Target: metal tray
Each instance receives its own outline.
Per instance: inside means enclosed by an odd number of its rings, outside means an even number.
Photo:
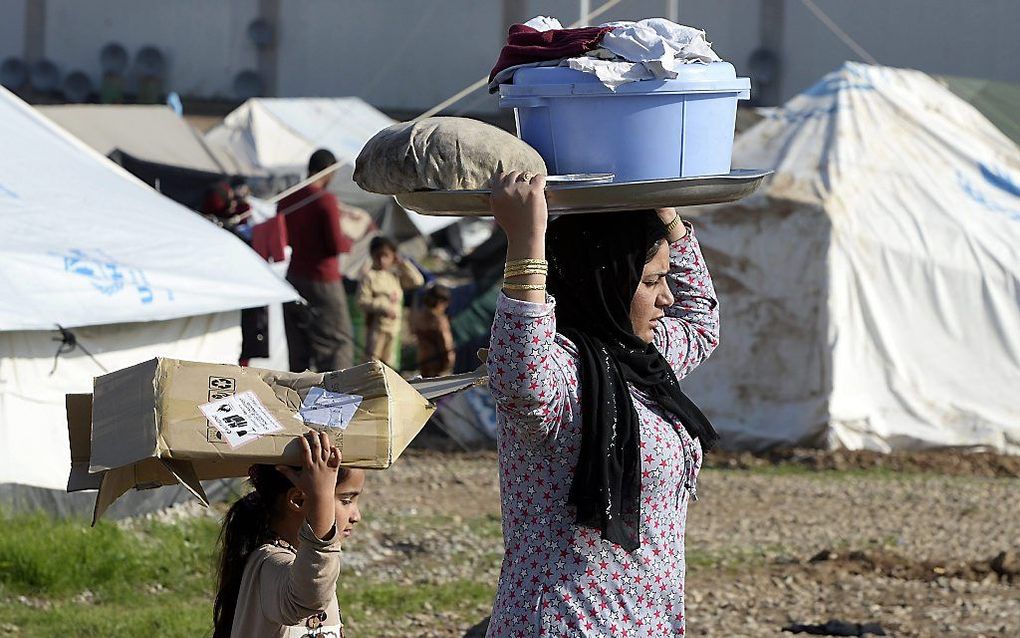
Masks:
[[[736,169],[725,175],[641,181],[592,184],[553,184],[546,187],[546,196],[550,212],[555,214],[586,213],[697,205],[735,201],[754,193],[772,170]],[[490,190],[459,190],[455,191],[422,191],[395,195],[400,206],[426,215],[447,216],[491,216],[489,205]]]
[[[584,174],[570,174],[548,175],[546,178],[546,184],[561,184],[596,183],[607,183],[612,182],[615,176],[613,173],[586,173]]]

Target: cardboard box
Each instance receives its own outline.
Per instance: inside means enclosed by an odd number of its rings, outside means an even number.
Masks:
[[[66,401],[72,462],[67,491],[98,489],[93,525],[116,499],[132,488],[142,489],[164,485],[183,485],[205,504],[209,503],[199,481],[246,476],[249,465],[260,463],[301,465],[301,446],[298,438],[310,429],[328,432],[342,453],[344,466],[378,469],[388,468],[416,436],[436,408],[430,400],[484,383],[486,374],[483,368],[469,374],[408,382],[385,365],[375,361],[334,373],[295,373],[159,358],[96,378],[93,395],[68,395]]]

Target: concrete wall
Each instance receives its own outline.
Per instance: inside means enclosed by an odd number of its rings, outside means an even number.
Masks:
[[[145,44],[161,48],[168,61],[166,88],[197,97],[234,99],[233,79],[241,70],[275,68],[277,94],[283,96],[358,95],[383,108],[411,111],[426,109],[488,73],[504,40],[506,14],[558,16],[566,25],[578,18],[578,0],[217,0],[88,0],[29,0],[45,3],[44,54],[66,72],[81,68],[99,81],[99,50],[109,41],[121,42],[133,56]],[[938,73],[973,76],[1020,83],[1020,38],[1012,32],[1020,21],[1020,1],[1010,0],[814,0],[817,4],[881,63]],[[787,99],[855,55],[813,16],[800,0],[678,0],[680,22],[705,27],[718,52],[747,75],[749,55],[764,42],[779,50],[779,84],[766,96],[772,101]],[[26,0],[0,0],[0,58],[24,55]],[[248,24],[269,6],[279,12],[278,46],[274,54],[260,56],[247,34]],[[667,0],[625,0],[596,21],[667,15]],[[478,91],[451,111],[495,111],[496,100]],[[602,0],[590,0],[594,9]]]
[[[280,95],[357,95],[376,105],[389,108],[426,108],[442,100],[488,72],[502,45],[502,2],[498,0],[431,0],[420,2],[401,0],[346,1],[324,0],[287,0],[284,4],[278,65]]]
[[[230,98],[234,95],[233,78],[240,70],[257,68],[256,50],[246,34],[247,24],[258,15],[258,0],[234,0],[210,2],[205,0],[175,0],[168,2],[144,0],[28,0],[45,6],[42,24],[44,57],[56,63],[63,75],[78,69],[87,73],[98,87],[101,76],[100,51],[107,43],[116,42],[122,45],[133,58],[142,47],[154,46],[163,53],[166,64],[165,88],[189,95]],[[25,59],[25,0],[0,0],[0,59],[13,56]],[[132,71],[128,68],[126,87],[131,90]]]
[[[24,43],[23,39],[25,27],[24,23],[25,19],[24,0],[0,0],[0,61],[12,56],[22,58],[24,53]]]
[[[957,75],[1020,83],[1020,36],[1016,33],[1020,20],[1020,1],[1009,0],[814,0],[816,4],[882,65],[918,69],[933,74]],[[797,0],[786,0],[781,94],[787,99],[810,86],[823,74],[836,68],[844,61],[858,59],[852,51],[831,33]]]
[[[145,0],[106,0],[87,2],[76,0],[46,0],[46,56],[59,64],[62,70],[82,69],[98,83],[101,74],[99,52],[105,44],[112,41],[119,42],[133,57],[143,46],[154,46],[162,51],[167,63],[167,73],[164,86],[183,94],[207,96],[231,96],[233,76],[241,69],[255,67],[256,48],[251,44],[245,31],[248,24],[257,14],[257,0],[235,0],[212,2],[201,0],[175,0],[168,2]]]

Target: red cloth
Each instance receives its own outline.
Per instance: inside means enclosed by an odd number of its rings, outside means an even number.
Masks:
[[[288,237],[285,218],[278,215],[266,221],[252,227],[252,237],[251,244],[253,249],[261,256],[268,261],[279,262],[286,258],[285,249],[288,242]]]
[[[340,229],[340,207],[334,195],[318,187],[309,185],[284,198],[278,203],[277,212],[288,211],[285,216],[288,241],[292,248],[291,260],[287,275],[306,280],[322,282],[333,282],[341,280],[338,255],[351,251],[352,242]]]
[[[515,24],[510,27],[506,45],[502,49],[498,59],[489,76],[489,82],[502,70],[517,65],[579,56],[598,47],[598,45],[605,33],[612,31],[613,27],[590,27],[542,31],[520,24]]]

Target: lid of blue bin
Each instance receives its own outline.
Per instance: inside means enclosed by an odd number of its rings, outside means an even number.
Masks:
[[[732,64],[725,62],[693,63],[685,65],[680,69],[679,77],[675,79],[656,79],[633,81],[617,87],[615,91],[604,85],[595,75],[563,67],[527,67],[517,70],[513,78],[513,84],[500,84],[500,94],[504,96],[539,96],[548,97],[574,95],[670,93],[715,92],[740,92],[750,90],[750,78],[738,78]]]

